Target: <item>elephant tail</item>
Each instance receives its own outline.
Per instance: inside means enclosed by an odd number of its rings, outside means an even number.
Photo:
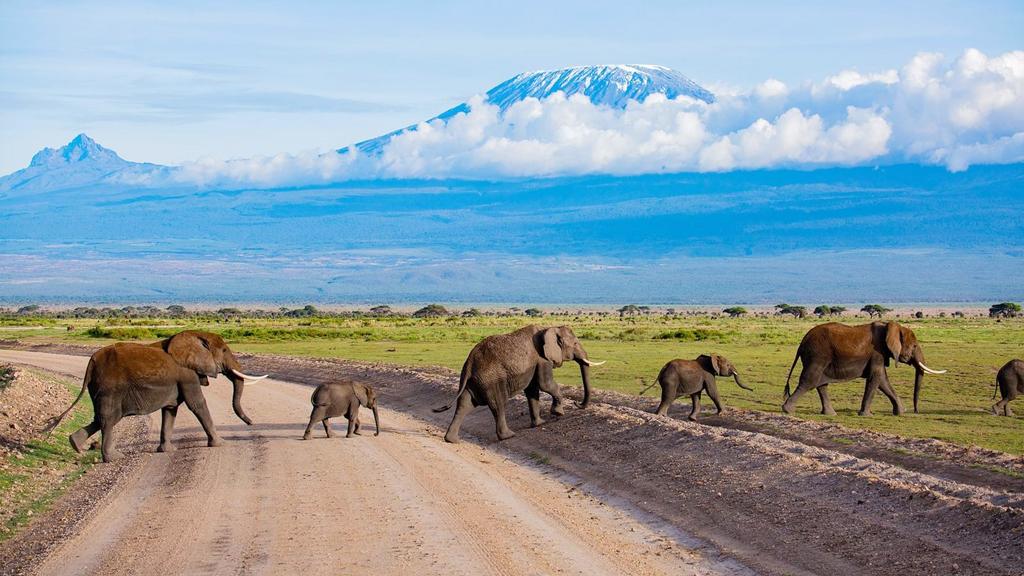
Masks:
[[[63,412],[58,416],[50,419],[42,430],[47,436],[51,435],[56,428],[78,403],[82,398],[93,376],[94,364],[93,360],[90,358],[83,381],[82,387],[79,394],[71,405]]]
[[[464,365],[460,377],[460,387],[455,397],[455,401],[459,398],[465,390],[468,384],[469,378],[469,360]],[[442,407],[434,408],[432,412],[439,413],[444,412],[450,409],[454,403],[454,401]]]
[[[788,374],[784,391],[784,401],[788,399],[791,395],[790,382],[793,371],[798,360],[800,356],[800,352],[799,347],[792,363]]]

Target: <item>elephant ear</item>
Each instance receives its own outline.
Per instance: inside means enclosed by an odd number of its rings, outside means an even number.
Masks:
[[[886,345],[893,359],[898,361],[902,350],[901,330],[899,324],[895,322],[890,322],[887,324],[886,337]]]
[[[201,336],[193,333],[181,333],[171,338],[165,349],[175,360],[178,364],[193,370],[202,375],[215,377],[218,372],[218,367],[214,357],[209,348],[209,342]]]
[[[717,363],[715,359],[717,355],[702,354],[695,359],[703,366],[705,365],[710,367],[711,371],[714,375],[718,375],[718,367]]]
[[[715,353],[710,356],[711,360],[711,364],[714,370],[715,376],[721,376],[724,374],[723,365],[723,358]]]
[[[563,361],[562,349],[558,342],[558,336],[556,328],[548,328],[543,333],[543,343],[542,352],[544,357],[553,363],[556,367],[561,365]]]
[[[354,384],[353,387],[354,393],[362,406],[368,406],[368,392],[369,388],[362,384]]]

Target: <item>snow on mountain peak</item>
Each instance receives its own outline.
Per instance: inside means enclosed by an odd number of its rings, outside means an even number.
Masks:
[[[103,147],[97,143],[86,134],[81,133],[60,149],[45,148],[33,156],[29,166],[50,166],[62,164],[68,164],[88,161],[99,162],[108,162],[125,163],[114,151]]]

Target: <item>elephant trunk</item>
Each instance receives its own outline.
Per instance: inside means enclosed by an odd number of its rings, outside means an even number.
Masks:
[[[232,375],[230,378],[232,382],[233,386],[232,407],[236,415],[244,422],[248,425],[252,424],[251,420],[244,411],[241,404],[241,399],[245,385],[243,378]]]
[[[733,376],[734,380],[739,387],[745,390],[753,391],[753,389],[743,384],[739,376],[738,372],[733,371]]]
[[[375,422],[376,430],[375,436],[379,436],[380,432],[380,427],[378,411],[376,404],[372,405],[372,410]]]
[[[913,397],[913,403],[914,413],[918,413],[918,405],[919,395],[924,374],[924,371],[918,367],[915,374]]]
[[[584,393],[582,402],[579,405],[580,408],[585,408],[588,406],[590,399],[590,385],[589,372],[590,368],[588,362],[581,361],[579,363]]]

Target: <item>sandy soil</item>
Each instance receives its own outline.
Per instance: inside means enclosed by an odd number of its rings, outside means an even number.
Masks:
[[[144,453],[137,469],[126,471],[126,480],[87,512],[73,533],[51,550],[34,549],[24,538],[0,549],[0,566],[15,566],[35,574],[287,574],[748,574],[749,569],[623,503],[617,506],[578,489],[579,481],[548,466],[529,465],[514,455],[469,443],[446,445],[439,438],[444,429],[392,409],[382,409],[383,433],[377,438],[365,432],[370,415],[365,413],[363,437],[324,439],[322,427],[310,442],[299,440],[310,412],[309,386],[269,379],[247,389],[244,405],[256,424],[248,427],[232,416],[227,381],[214,381],[205,393],[225,446],[209,449],[196,420],[182,408],[176,429],[177,451],[169,454]],[[39,366],[81,377],[87,361],[81,357],[0,350],[0,359]],[[152,417],[146,434],[150,451],[156,446],[158,427]],[[126,426],[121,444],[135,442]],[[34,524],[62,521],[51,516]],[[343,419],[335,424],[335,432],[343,432]],[[24,563],[31,549],[38,555]]]

